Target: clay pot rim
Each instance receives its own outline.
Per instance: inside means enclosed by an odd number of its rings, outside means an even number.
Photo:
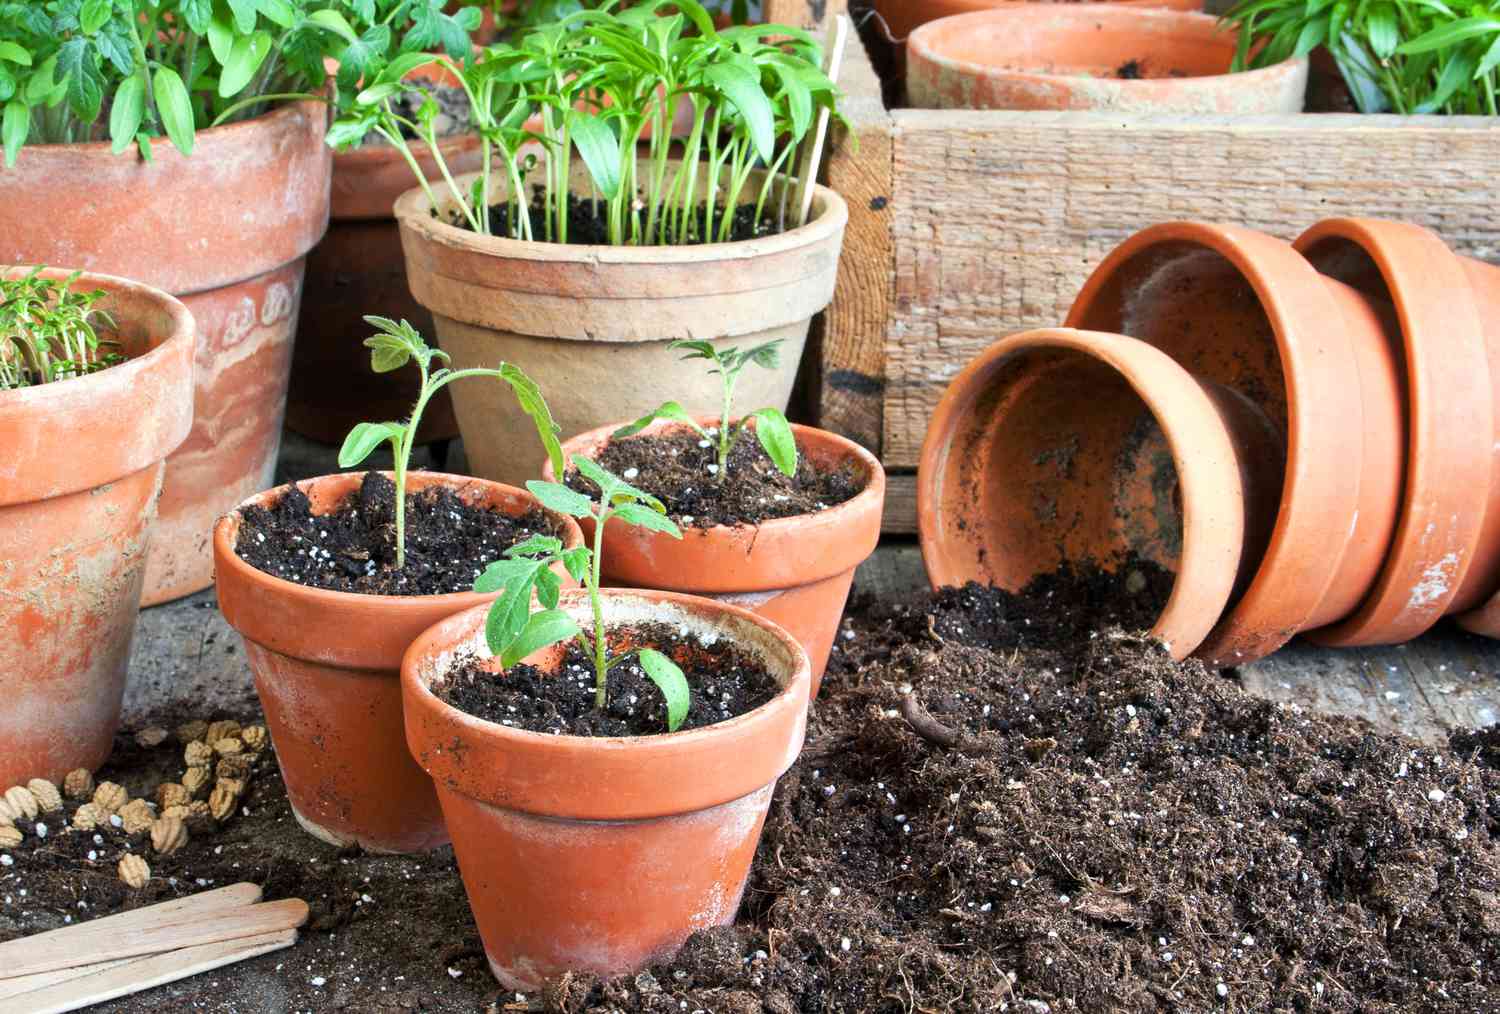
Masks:
[[[1041,4],[1019,2],[940,18],[924,23],[912,31],[906,40],[908,57],[978,77],[998,76],[1041,84],[1054,84],[1089,78],[1127,93],[1148,90],[1169,82],[1174,88],[1197,87],[1194,82],[1219,82],[1224,78],[1244,79],[1251,82],[1282,77],[1296,73],[1308,63],[1307,57],[1292,57],[1271,66],[1218,74],[1183,77],[1126,79],[1096,78],[1092,75],[1060,73],[965,60],[950,56],[931,44],[929,37],[944,29],[955,30],[974,25],[1012,19],[1017,15],[1025,17],[1056,17],[1081,21],[1087,17],[1128,24],[1132,22],[1176,22],[1186,25],[1219,25],[1219,17],[1201,12],[1103,2]],[[1233,35],[1226,35],[1226,45],[1232,52],[1235,44]],[[1081,30],[1074,25],[1069,31]]]
[[[394,216],[404,228],[412,230],[434,244],[486,257],[587,265],[665,265],[681,266],[727,260],[734,260],[790,252],[824,243],[843,230],[848,220],[848,206],[835,191],[815,182],[809,222],[773,236],[708,244],[653,246],[648,247],[551,243],[539,240],[520,240],[478,234],[434,218],[421,185],[415,185],[395,200]],[[483,174],[475,172],[454,177],[460,189],[466,189]],[[440,197],[442,209],[450,208],[453,202],[445,187]],[[668,165],[676,165],[680,160],[672,159]]]
[[[314,98],[278,102],[273,108],[257,117],[195,131],[194,154],[184,156],[165,138],[153,138],[153,151],[158,158],[166,150],[185,159],[192,159],[198,155],[197,144],[207,138],[214,140],[233,137],[238,132],[263,128],[267,125],[293,116],[307,107],[315,107],[326,112],[327,104]],[[128,159],[132,157],[128,150],[115,156],[110,141],[79,142],[27,145],[22,150],[22,158],[26,150],[76,152],[85,157],[102,156],[114,159]]]
[[[470,591],[433,595],[401,596],[346,592],[310,587],[262,571],[242,559],[235,550],[242,518],[240,511],[247,506],[263,506],[278,499],[295,486],[306,492],[310,486],[333,479],[359,478],[364,474],[363,470],[327,474],[280,485],[247,498],[216,522],[213,532],[213,550],[217,565],[233,571],[233,580],[256,587],[264,594],[293,599],[327,608],[347,607],[355,603],[375,603],[382,609],[412,611],[446,607],[455,613],[478,604],[487,605],[496,595]],[[480,478],[433,471],[409,471],[408,490],[412,479],[433,480],[422,484],[446,486],[460,490],[469,485],[501,490],[532,502],[549,517],[559,522],[565,547],[572,548],[583,545],[582,534],[574,520],[545,507],[527,490]],[[374,470],[393,481],[394,472]]]
[[[382,167],[394,162],[406,163],[404,157],[399,150],[387,143],[368,144],[346,149],[334,149],[333,155],[335,173],[365,170],[371,166]],[[470,131],[449,135],[439,140],[438,150],[446,157],[479,147],[480,137]],[[426,147],[412,151],[420,159],[426,155]]]
[[[1239,564],[1244,526],[1227,538],[1222,519],[1203,518],[1198,508],[1216,488],[1239,488],[1240,478],[1232,443],[1224,433],[1219,455],[1204,459],[1205,468],[1194,472],[1185,467],[1184,429],[1178,427],[1187,400],[1160,391],[1158,382],[1145,375],[1138,359],[1156,359],[1159,365],[1174,367],[1179,378],[1202,396],[1202,408],[1216,419],[1200,380],[1155,347],[1123,335],[1064,327],[1035,329],[1004,337],[979,354],[950,382],[930,421],[918,463],[918,531],[924,566],[934,589],[969,578],[944,568],[935,548],[941,534],[936,525],[942,508],[939,485],[947,477],[946,457],[990,374],[1012,357],[1042,350],[1062,350],[1102,364],[1119,374],[1156,418],[1171,451],[1182,494],[1183,546],[1171,593],[1152,629],[1178,660],[1192,653],[1218,622],[1229,603],[1238,567],[1224,565],[1224,552]],[[1217,603],[1205,618],[1195,622],[1177,618],[1205,602]],[[1193,439],[1203,439],[1204,430],[1189,428]],[[1219,473],[1196,481],[1203,470]]]

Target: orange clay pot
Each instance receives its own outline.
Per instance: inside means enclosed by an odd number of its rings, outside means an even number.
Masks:
[[[919,467],[918,516],[924,562],[934,588],[974,580],[1016,590],[1065,563],[1090,563],[1115,571],[1130,552],[1176,573],[1173,591],[1152,631],[1179,660],[1192,653],[1218,622],[1232,595],[1246,584],[1271,532],[1282,479],[1283,457],[1279,430],[1256,406],[1238,393],[1192,375],[1156,347],[1117,334],[1044,328],[1001,339],[979,356],[950,384],[928,429]]]
[[[912,32],[907,45],[907,90],[914,108],[1039,110],[1090,110],[1145,114],[1262,114],[1301,112],[1307,80],[1307,60],[1289,60],[1271,67],[1230,74],[1237,39],[1210,14],[1086,3],[1082,4],[1019,4],[932,21]],[[1119,79],[1117,69],[1134,61],[1140,78]]]
[[[804,646],[812,668],[812,696],[816,697],[857,567],[878,545],[886,484],[884,470],[874,455],[848,439],[826,431],[793,424],[799,450],[824,470],[852,462],[866,477],[865,489],[851,500],[816,514],[770,520],[757,525],[700,527],[684,526],[682,540],[616,521],[609,526],[604,545],[602,576],[609,584],[683,592],[714,598],[749,610],[781,626]],[[575,436],[564,444],[564,456],[597,457],[624,421]],[[588,518],[579,520],[586,539],[592,545],[594,521]],[[673,427],[670,420],[652,424],[646,433]],[[556,481],[549,461],[542,469],[545,479]],[[718,425],[718,418],[699,417],[700,425]]]
[[[0,784],[8,786],[41,776],[57,783],[74,768],[98,769],[108,756],[119,720],[131,646],[165,457],[187,437],[193,419],[193,320],[183,304],[157,289],[110,276],[83,274],[73,288],[107,291],[98,306],[111,314],[127,361],[89,376],[0,393],[0,631],[0,761]],[[3,277],[25,276],[29,268],[5,268]],[[46,273],[64,279],[67,270]]]
[[[1389,308],[1373,303],[1354,288],[1320,274],[1286,242],[1246,228],[1170,222],[1139,232],[1107,256],[1083,287],[1067,318],[1068,326],[1123,333],[1153,343],[1194,374],[1233,389],[1258,405],[1286,436],[1287,463],[1277,520],[1268,546],[1249,585],[1198,650],[1200,656],[1220,664],[1245,663],[1269,654],[1300,630],[1341,620],[1355,609],[1375,583],[1395,529],[1404,463],[1402,380],[1397,333]]]
[[[437,786],[458,863],[491,969],[506,988],[531,991],[546,979],[571,970],[613,977],[670,956],[692,932],[734,920],[776,781],[798,757],[804,737],[810,678],[807,655],[788,634],[762,618],[721,602],[657,591],[604,591],[606,623],[662,620],[711,637],[726,637],[757,653],[785,688],[776,698],[753,711],[716,725],[677,733],[627,738],[593,738],[532,733],[479,720],[443,704],[427,688],[459,650],[489,658],[484,639],[485,608],[471,609],[428,630],[408,650],[402,668],[408,746]],[[560,603],[582,623],[590,622],[587,593],[570,590]]]
[[[218,598],[225,619],[241,633],[295,818],[313,837],[339,846],[355,843],[375,852],[418,852],[447,843],[448,833],[430,780],[400,746],[403,734],[401,693],[398,678],[402,655],[418,634],[439,620],[496,597],[472,593],[406,597],[351,594],[311,588],[271,576],[247,564],[234,552],[241,519],[237,510],[220,519],[213,532]],[[521,514],[538,505],[525,491],[477,479],[421,472],[408,474],[409,493],[434,485],[452,486],[465,501]],[[331,512],[360,485],[362,474],[350,472],[298,482],[318,514]],[[555,515],[568,545],[581,545],[581,533],[571,520]],[[290,487],[279,487],[248,499],[242,506],[273,504]],[[476,569],[490,561],[472,561]]]
[[[1446,613],[1473,608],[1494,591],[1500,572],[1500,473],[1491,474],[1500,457],[1500,434],[1494,421],[1492,388],[1500,376],[1500,320],[1489,321],[1489,342],[1474,291],[1469,268],[1433,232],[1412,224],[1355,219],[1328,219],[1313,226],[1295,244],[1320,271],[1354,286],[1374,300],[1394,303],[1406,382],[1407,454],[1399,524],[1378,582],[1355,612],[1335,625],[1309,634],[1310,639],[1329,645],[1397,644],[1421,634]]]
[[[719,410],[719,381],[668,348],[671,339],[709,336],[720,345],[749,345],[782,338],[785,367],[742,376],[738,395],[746,404],[786,407],[812,318],[831,301],[848,209],[834,191],[818,186],[807,225],[755,240],[685,246],[623,247],[552,244],[479,235],[431,216],[427,198],[418,187],[403,195],[396,204],[413,296],[434,314],[438,342],[457,368],[492,366],[501,359],[522,364],[544,391],[570,390],[588,393],[552,406],[562,432],[579,433],[634,414],[640,406],[675,399],[696,414]],[[456,387],[452,396],[474,474],[519,485],[539,474],[545,455],[530,435],[535,429],[514,398],[495,384]],[[587,192],[587,170],[581,159],[573,160],[573,183],[578,192]],[[751,192],[759,193],[759,176],[752,173]],[[461,177],[458,186],[469,187],[474,177]]]
[[[162,138],[153,144],[153,162],[145,163],[133,150],[115,157],[108,143],[28,146],[2,178],[6,200],[0,202],[0,262],[70,264],[140,280],[178,296],[193,314],[197,332],[195,417],[191,434],[168,461],[143,598],[148,605],[207,588],[213,575],[208,535],[217,516],[273,482],[306,254],[326,230],[331,156],[323,142],[328,110],[321,101],[285,105],[256,119],[198,132],[194,154],[186,158]]]
[[[941,18],[1011,6],[1014,0],[875,0],[874,8],[884,22],[889,35],[899,42],[904,42],[911,33],[922,25]],[[1098,0],[1112,6],[1160,8],[1187,11],[1202,11],[1202,0]]]

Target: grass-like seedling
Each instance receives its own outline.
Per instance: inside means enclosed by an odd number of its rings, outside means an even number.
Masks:
[[[661,691],[667,703],[668,731],[678,730],[691,705],[691,692],[683,672],[669,657],[651,648],[637,648],[620,656],[609,657],[600,591],[602,550],[608,521],[615,520],[682,538],[679,528],[665,516],[664,504],[582,456],[574,456],[571,463],[600,488],[597,500],[557,483],[530,481],[526,486],[545,507],[572,517],[594,519],[593,545],[566,549],[556,537],[535,537],[506,551],[506,558],[491,564],[474,583],[476,592],[501,592],[487,615],[486,639],[492,653],[506,669],[540,649],[576,638],[593,662],[595,674],[595,706],[606,708],[608,670],[633,652],[643,671]],[[592,632],[586,632],[571,616],[558,608],[561,581],[551,567],[558,562],[586,588],[592,605]],[[533,592],[542,609],[532,612]]]
[[[492,378],[508,384],[525,412],[531,417],[554,468],[564,467],[557,426],[537,386],[519,367],[503,362],[495,369],[477,368],[453,370],[444,365],[452,361],[445,352],[428,346],[423,338],[405,319],[398,323],[379,316],[365,316],[365,321],[379,330],[363,343],[372,350],[372,368],[377,372],[391,372],[415,361],[421,375],[420,394],[409,418],[404,422],[358,423],[346,437],[337,457],[341,468],[355,467],[383,443],[390,443],[394,459],[395,487],[396,563],[397,570],[405,566],[405,490],[410,457],[424,411],[431,398],[448,383],[467,378]]]
[[[86,375],[123,361],[123,356],[111,350],[116,343],[100,339],[95,325],[114,326],[110,316],[93,305],[105,294],[103,290],[74,291],[77,272],[62,281],[41,276],[41,268],[36,268],[22,278],[0,279],[0,390],[20,388]]]
[[[703,439],[716,441],[718,462],[714,470],[715,481],[722,484],[728,475],[730,454],[735,444],[744,435],[749,419],[755,419],[754,433],[776,468],[789,477],[797,472],[798,454],[793,432],[783,413],[773,408],[762,408],[732,423],[734,389],[739,375],[750,364],[770,370],[779,369],[781,338],[749,349],[733,348],[718,350],[708,341],[684,340],[673,341],[669,347],[687,351],[684,360],[701,359],[710,363],[710,374],[720,377],[722,398],[719,425],[715,434],[704,428],[675,401],[666,402],[651,412],[614,432],[611,437],[620,438],[635,434],[657,420],[672,420],[692,427]]]

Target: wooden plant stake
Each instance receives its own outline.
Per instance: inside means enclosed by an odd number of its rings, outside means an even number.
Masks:
[[[796,206],[798,210],[797,226],[805,225],[810,211],[816,174],[822,157],[831,111],[825,107],[819,110],[817,122],[811,135],[804,143],[797,172]],[[836,17],[830,32],[823,69],[833,83],[837,84],[850,29],[850,21],[846,15],[841,14]]]

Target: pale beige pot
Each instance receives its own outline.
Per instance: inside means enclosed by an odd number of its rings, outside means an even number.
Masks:
[[[420,187],[406,192],[396,203],[412,294],[434,314],[438,342],[457,368],[492,367],[501,359],[521,365],[544,390],[563,433],[581,432],[639,414],[646,407],[676,399],[690,412],[710,414],[719,411],[719,381],[698,362],[683,363],[667,344],[674,339],[708,339],[736,347],[784,338],[782,369],[746,371],[740,378],[736,396],[741,405],[786,406],[811,320],[832,298],[848,208],[835,192],[816,187],[809,224],[775,236],[747,241],[679,247],[610,247],[529,242],[479,235],[435,219]],[[451,389],[471,468],[478,476],[517,485],[540,474],[544,454],[510,390],[495,384],[457,384]],[[573,180],[578,190],[588,187],[580,159]],[[458,177],[460,187],[468,188],[475,176]],[[755,178],[746,192],[758,192]]]

